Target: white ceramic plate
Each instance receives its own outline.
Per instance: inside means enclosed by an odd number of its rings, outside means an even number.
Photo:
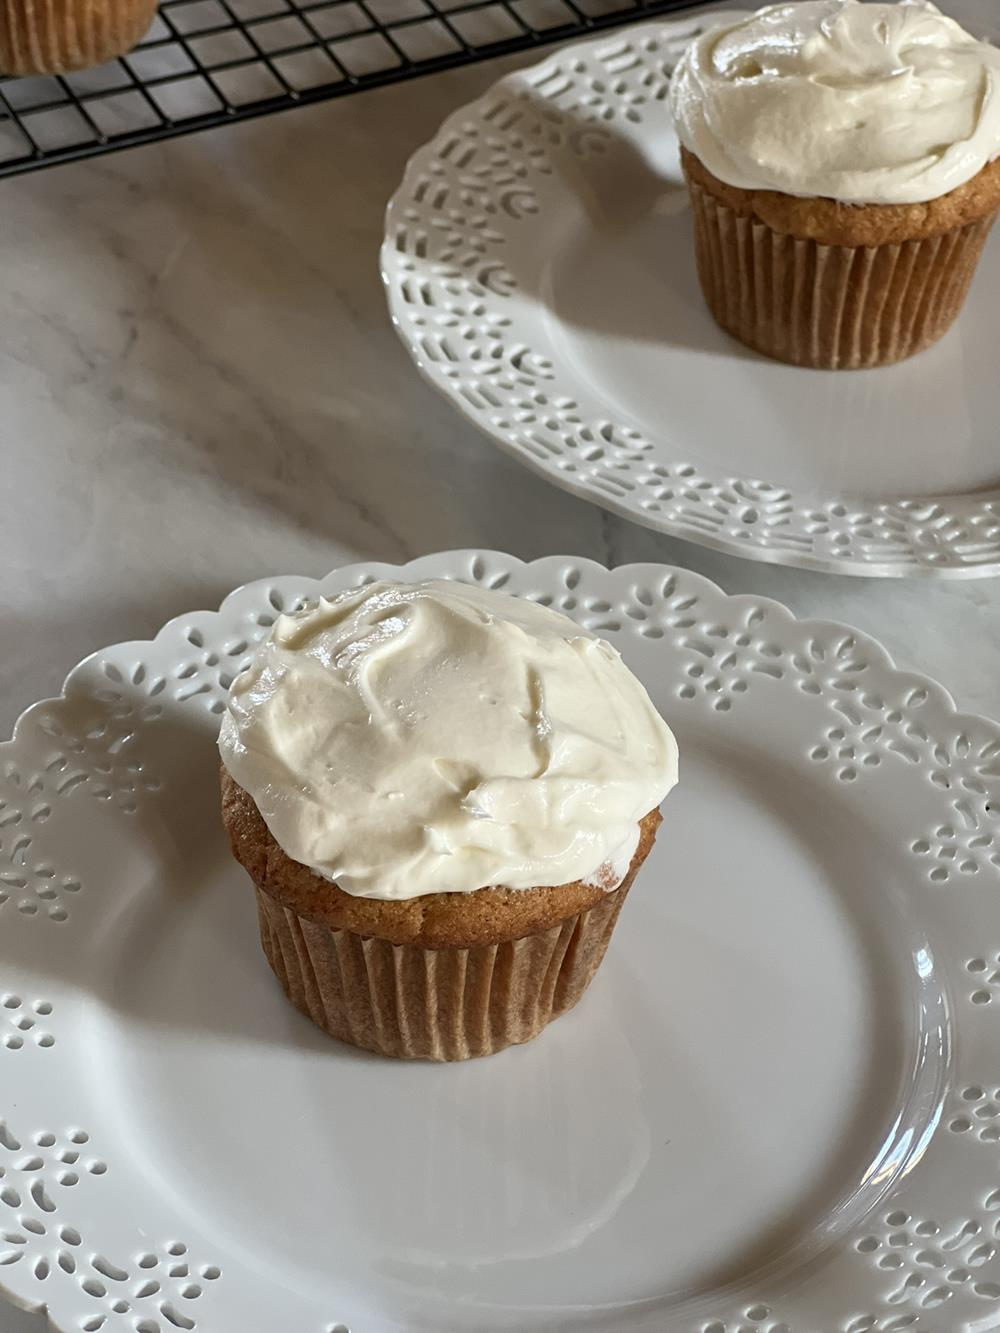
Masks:
[[[943,1333],[994,1328],[1000,1313],[1000,726],[957,713],[941,687],[896,669],[876,643],[835,624],[797,621],[775,602],[726,595],[699,576],[650,564],[614,570],[558,557],[527,565],[495,552],[430,556],[406,567],[354,566],[321,579],[275,578],[236,591],[218,611],[179,617],[150,642],[123,643],[92,656],[70,674],[63,697],[34,705],[0,753],[0,1288],[23,1307],[47,1307],[54,1328],[73,1333],[335,1333],[644,1330],[653,1333]],[[678,733],[683,776],[599,975],[581,1005],[529,1045],[463,1065],[402,1064],[336,1044],[286,1003],[260,952],[251,892],[219,825],[215,736],[229,683],[278,611],[379,576],[460,578],[548,602],[616,643]]]
[[[415,155],[389,208],[381,262],[392,318],[425,377],[506,451],[560,486],[652,528],[744,556],[839,573],[971,577],[1000,573],[1000,448],[996,406],[996,350],[1000,336],[1000,240],[993,237],[959,323],[940,344],[901,366],[861,372],[817,372],[780,365],[747,350],[716,328],[698,292],[687,200],[665,97],[672,68],[685,44],[712,16],[649,23],[569,47],[533,68],[511,76],[448,120],[434,140]]]

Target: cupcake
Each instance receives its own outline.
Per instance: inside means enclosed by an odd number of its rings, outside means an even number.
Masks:
[[[448,581],[410,584],[375,583],[279,619],[247,670],[234,681],[220,734],[223,816],[235,856],[254,883],[263,951],[289,999],[330,1035],[387,1056],[449,1060],[485,1055],[530,1038],[580,999],[603,956],[625,898],[657,835],[660,802],[677,780],[677,749],[672,734],[615,650],[559,614],[534,603]]]
[[[95,66],[128,52],[146,33],[156,12],[156,0],[44,0],[12,0],[0,7],[0,75],[16,75],[61,73]]]
[[[855,0],[805,0],[768,7],[707,31],[689,46],[672,77],[671,103],[692,203],[698,272],[708,308],[724,330],[765,355],[803,366],[847,369],[885,365],[908,357],[943,336],[960,310],[1000,202],[1000,49],[975,39],[926,0],[868,4]]]

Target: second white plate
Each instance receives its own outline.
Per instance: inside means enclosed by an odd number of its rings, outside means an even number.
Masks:
[[[1000,335],[1000,242],[990,242],[960,322],[941,343],[903,365],[854,373],[809,371],[768,361],[732,340],[712,322],[698,290],[688,209],[666,98],[671,71],[685,44],[708,18],[651,22],[570,47],[500,82],[481,99],[457,112],[412,160],[388,212],[382,266],[391,313],[404,342],[427,379],[504,449],[558,485],[652,528],[756,559],[841,573],[967,577],[1000,574],[1000,446],[996,410],[996,349]]]
[[[877,644],[836,624],[797,621],[775,602],[725,594],[698,576],[652,564],[608,570],[564,557],[524,565],[498,552],[451,552],[402,567],[352,566],[320,580],[278,577],[236,591],[220,609],[173,620],[152,642],[114,645],[78,666],[60,698],[34,705],[0,753],[0,1291],[29,1307],[46,1306],[59,1333],[827,1333],[984,1333],[1000,1320],[1000,727],[956,712],[940,686],[894,668]],[[252,891],[220,827],[216,734],[230,681],[281,609],[379,577],[462,579],[553,605],[616,645],[678,734],[683,770],[658,841],[626,906],[606,961],[583,1002],[528,1045],[462,1065],[406,1064],[372,1057],[329,1039],[287,1003],[260,952]]]

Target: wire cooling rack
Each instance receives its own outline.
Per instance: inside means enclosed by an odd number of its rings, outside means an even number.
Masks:
[[[165,0],[146,37],[129,55],[89,71],[53,77],[0,78],[0,177],[343,95],[608,27],[628,19],[691,7],[698,0]]]

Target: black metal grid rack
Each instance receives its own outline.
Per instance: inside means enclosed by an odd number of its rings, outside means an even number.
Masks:
[[[605,28],[627,20],[690,7],[698,0],[164,0],[147,36],[129,55],[89,71],[53,77],[0,78],[0,177],[302,105]]]

